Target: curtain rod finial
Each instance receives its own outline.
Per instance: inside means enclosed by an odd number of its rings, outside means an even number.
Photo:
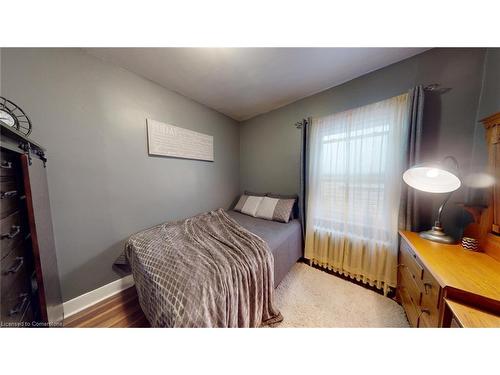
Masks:
[[[301,120],[303,121],[299,121],[294,124],[297,129],[301,129],[303,126],[308,124],[308,120],[306,119]]]
[[[440,84],[436,83],[434,83],[424,86],[424,90],[433,91],[435,91],[439,89]]]

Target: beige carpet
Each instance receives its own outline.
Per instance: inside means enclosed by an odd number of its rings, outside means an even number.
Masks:
[[[408,323],[403,310],[397,303],[390,299],[365,288],[302,263],[297,263],[280,284],[275,293],[275,301],[285,319],[280,323],[275,327],[408,327]]]

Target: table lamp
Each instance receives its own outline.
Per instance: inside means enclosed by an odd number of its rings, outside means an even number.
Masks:
[[[449,193],[439,208],[437,218],[434,225],[431,230],[424,231],[419,233],[420,237],[436,242],[450,244],[456,242],[453,238],[445,233],[441,225],[441,215],[444,207],[454,191],[460,188],[461,184],[461,179],[457,176],[459,173],[459,168],[457,160],[452,156],[447,156],[439,163],[427,163],[414,166],[404,172],[403,177],[405,183],[417,190],[432,193]],[[445,164],[449,159],[455,165],[451,168]]]

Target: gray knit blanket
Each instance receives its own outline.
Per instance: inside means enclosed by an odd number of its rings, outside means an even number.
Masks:
[[[162,224],[133,235],[127,242],[125,248],[125,256],[131,268],[141,306],[152,327],[258,327],[280,322],[283,318],[273,304],[274,281],[273,283],[274,262],[272,254],[265,241],[242,227],[226,214],[222,208],[214,211],[198,215],[182,221]]]

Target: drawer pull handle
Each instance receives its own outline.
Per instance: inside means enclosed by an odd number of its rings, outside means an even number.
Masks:
[[[0,165],[1,168],[6,169],[12,169],[12,162],[4,161],[2,161]]]
[[[2,234],[0,238],[1,240],[6,239],[12,239],[16,237],[20,232],[20,226],[13,226],[15,225],[11,226],[11,230],[9,233],[3,234]]]
[[[11,198],[17,195],[17,191],[15,190],[11,190],[13,191],[0,192],[0,199],[9,198]]]
[[[9,311],[9,316],[15,315],[23,311],[27,302],[29,301],[29,297],[28,293],[23,293],[19,295],[20,300],[22,297],[22,300],[13,308]]]
[[[421,309],[421,311],[418,317],[419,319],[423,314],[427,314],[430,315],[430,310],[426,309]]]
[[[406,268],[406,265],[401,263],[402,264],[398,264],[397,268],[398,267]]]
[[[24,258],[22,257],[16,257],[15,260],[18,263],[13,265],[10,268],[4,272],[4,274],[16,273],[20,270],[24,263]]]
[[[428,283],[424,283],[425,294],[427,294],[425,295],[429,294],[432,289],[432,284]]]

